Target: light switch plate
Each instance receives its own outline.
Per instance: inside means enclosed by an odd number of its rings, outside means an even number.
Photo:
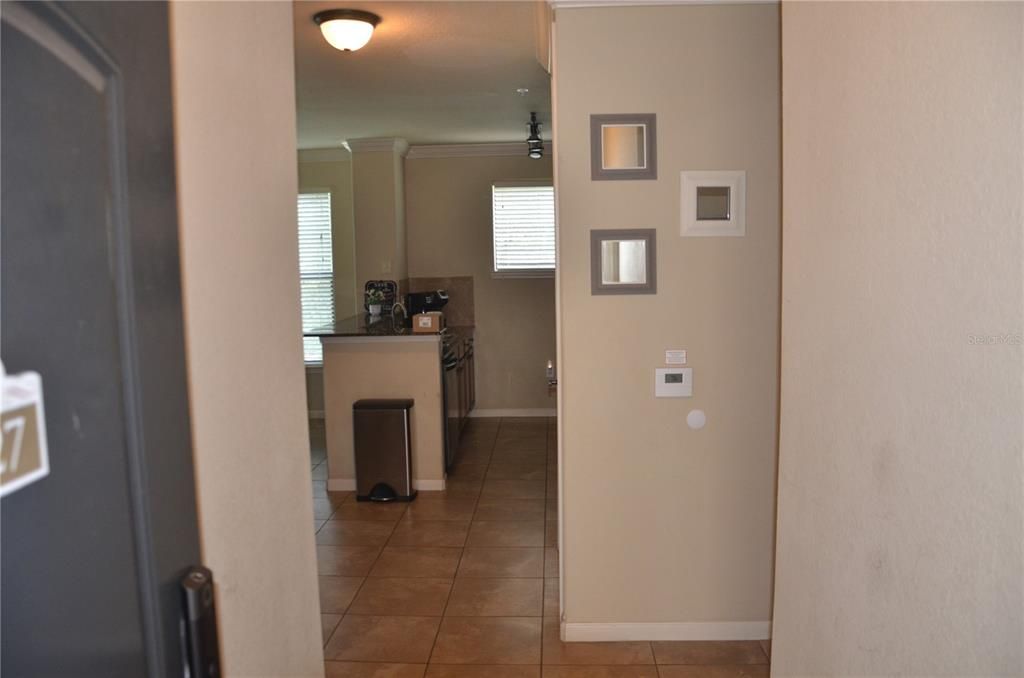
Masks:
[[[687,362],[687,354],[686,350],[678,350],[665,350],[665,363],[668,365],[685,365]]]
[[[692,397],[693,381],[692,368],[656,368],[655,373],[655,396],[659,398],[686,397]]]

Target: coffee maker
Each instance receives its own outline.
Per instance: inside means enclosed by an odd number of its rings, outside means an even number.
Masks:
[[[410,318],[418,314],[433,311],[440,311],[448,302],[449,298],[447,292],[443,290],[437,290],[428,292],[417,292],[409,293],[406,298],[406,307]]]

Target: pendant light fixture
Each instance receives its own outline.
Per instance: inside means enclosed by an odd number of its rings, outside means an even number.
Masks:
[[[360,10],[342,9],[321,11],[313,17],[314,22],[319,26],[324,37],[330,45],[339,50],[348,52],[357,50],[366,45],[371,38],[375,28],[380,22],[380,17],[372,13]]]
[[[540,136],[541,123],[537,121],[536,113],[531,111],[531,118],[528,124],[528,136],[527,140],[528,152],[528,156],[533,159],[540,159],[543,155],[543,142]]]

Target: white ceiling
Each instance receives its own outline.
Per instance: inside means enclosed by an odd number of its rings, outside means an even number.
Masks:
[[[480,2],[294,2],[294,10],[299,148],[337,147],[343,139],[398,136],[414,144],[525,141],[530,111],[536,111],[543,124],[542,136],[550,139],[550,80],[536,59],[536,3],[523,1]],[[318,11],[333,8],[364,9],[382,17],[370,43],[357,52],[343,53],[328,45],[311,19]],[[515,91],[523,86],[531,91],[524,98]]]

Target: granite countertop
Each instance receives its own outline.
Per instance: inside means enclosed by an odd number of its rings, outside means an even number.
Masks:
[[[307,337],[368,337],[379,336],[383,337],[412,336],[422,337],[437,336],[437,334],[421,333],[414,333],[411,327],[407,327],[404,320],[397,321],[389,314],[383,314],[377,319],[372,319],[366,313],[335,321],[332,325],[320,327],[303,334]],[[471,338],[475,327],[469,326],[449,326],[444,329],[446,334],[456,338]]]

